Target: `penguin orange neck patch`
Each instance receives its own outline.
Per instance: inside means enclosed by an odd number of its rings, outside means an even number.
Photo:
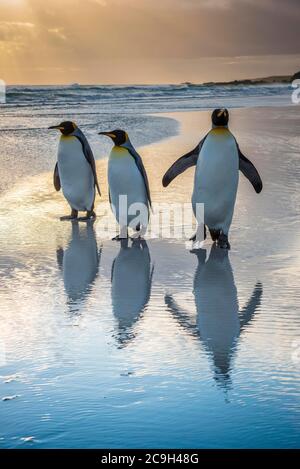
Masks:
[[[71,135],[64,135],[62,134],[60,138],[65,141],[65,140],[69,140],[69,141],[73,139],[76,139],[76,137]]]
[[[224,135],[230,133],[229,129],[226,127],[216,127],[212,129],[211,132],[212,133],[219,135]]]
[[[113,158],[118,158],[125,157],[129,155],[129,153],[127,149],[121,146],[116,146],[116,145],[112,148],[110,156]]]

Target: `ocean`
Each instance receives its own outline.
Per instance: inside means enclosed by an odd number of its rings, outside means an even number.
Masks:
[[[69,110],[81,113],[92,111],[107,113],[151,113],[187,110],[207,109],[217,107],[238,107],[264,105],[269,105],[270,101],[276,104],[289,104],[292,87],[286,84],[254,85],[202,85],[190,84],[168,85],[91,85],[74,85],[67,86],[8,86],[7,91],[7,109],[16,107],[29,108],[33,111],[40,107],[46,112],[55,109],[63,109],[68,105]]]
[[[178,131],[177,121],[159,115],[163,113],[209,109],[220,107],[234,108],[260,106],[279,106],[291,104],[292,87],[288,85],[261,85],[245,86],[239,85],[225,86],[181,84],[183,85],[83,86],[78,85],[66,86],[7,86],[6,104],[0,105],[0,131],[2,176],[0,182],[0,192],[6,190],[21,177],[38,174],[44,171],[50,171],[55,163],[57,142],[57,137],[53,131],[47,131],[48,127],[64,120],[73,120],[86,133],[97,160],[107,156],[110,146],[109,142],[99,138],[96,132],[118,128],[127,130],[134,145],[138,147],[175,135]]]

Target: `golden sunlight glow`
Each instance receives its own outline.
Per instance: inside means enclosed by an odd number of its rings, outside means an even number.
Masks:
[[[208,2],[173,0],[66,0],[48,0],[44,2],[37,0],[0,0],[0,77],[8,83],[30,83],[34,84],[61,83],[155,83],[192,81],[196,82],[224,80],[257,76],[294,73],[299,65],[297,13],[295,2],[287,1],[284,7],[270,8],[265,16],[268,20],[268,36],[264,24],[260,26],[260,1],[242,2],[234,0]],[[278,29],[284,33],[278,37]]]

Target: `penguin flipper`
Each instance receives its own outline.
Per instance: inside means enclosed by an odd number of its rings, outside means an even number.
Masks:
[[[101,196],[100,186],[99,185],[96,170],[96,166],[94,156],[91,148],[88,142],[88,141],[82,131],[78,128],[76,128],[72,135],[76,137],[80,142],[82,146],[84,155],[88,163],[90,164],[94,178],[94,183],[97,189],[99,196]]]
[[[167,187],[177,176],[181,174],[187,169],[197,164],[198,157],[202,146],[207,136],[207,134],[193,150],[184,155],[174,162],[173,164],[167,171],[163,177],[162,183],[163,187]]]
[[[260,193],[262,191],[263,185],[261,178],[257,170],[251,161],[247,159],[245,155],[241,152],[239,147],[237,143],[238,154],[239,156],[239,169],[249,181],[252,185],[256,192],[256,193]]]
[[[148,179],[146,171],[141,157],[134,148],[130,142],[125,145],[122,145],[129,151],[131,155],[134,159],[137,166],[143,178],[146,190],[148,202],[149,202],[150,208],[152,208],[152,205],[150,191]]]
[[[60,191],[61,187],[59,172],[58,167],[58,163],[56,163],[53,176],[53,183],[56,190],[56,191]]]

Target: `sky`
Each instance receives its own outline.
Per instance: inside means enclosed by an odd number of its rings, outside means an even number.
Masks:
[[[69,0],[0,0],[0,78],[10,84],[14,84],[123,83],[167,83],[219,81],[272,75],[291,74],[300,70],[300,0]]]

